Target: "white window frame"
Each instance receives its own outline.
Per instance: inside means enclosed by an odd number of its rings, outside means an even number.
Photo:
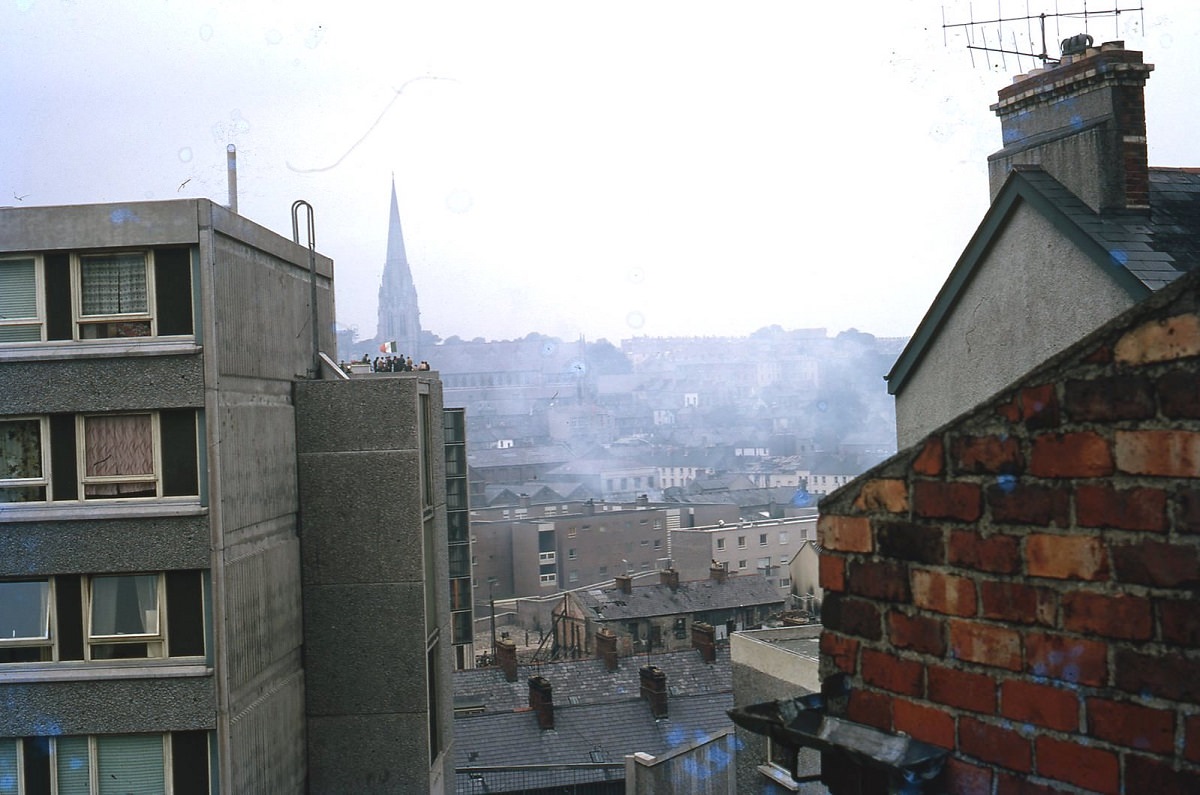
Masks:
[[[0,648],[35,648],[49,650],[41,652],[49,658],[25,663],[6,663],[0,666],[0,671],[11,665],[31,664],[35,665],[56,661],[58,653],[56,617],[56,597],[53,577],[5,579],[0,585],[16,583],[45,583],[47,588],[46,616],[44,617],[46,629],[45,637],[34,636],[17,638],[8,638],[0,637]]]
[[[86,775],[88,793],[95,795],[101,792],[100,760],[102,751],[101,746],[105,740],[127,737],[154,737],[160,739],[162,752],[162,792],[166,795],[171,795],[174,791],[174,773],[170,737],[169,733],[147,732],[106,735],[70,735],[49,737],[50,754],[49,763],[51,774],[51,793],[58,793],[65,784],[60,782],[61,771],[60,758],[61,750],[59,746],[63,740],[85,740],[87,761]],[[18,761],[15,793],[24,792],[24,766],[22,762],[24,738],[6,738],[14,742]]]
[[[556,552],[552,551],[548,552],[539,552],[539,564],[547,564],[556,563]]]
[[[557,583],[557,576],[555,572],[550,574],[539,574],[539,584],[543,586],[554,585]]]
[[[90,342],[94,339],[105,341],[113,338],[93,338],[83,336],[84,326],[132,322],[149,322],[149,337],[158,337],[156,302],[154,253],[152,249],[128,249],[97,252],[71,253],[71,279],[73,336],[76,341]],[[84,261],[90,258],[121,256],[132,254],[142,255],[145,272],[146,308],[145,312],[129,312],[113,314],[83,315],[83,291],[82,286]]]
[[[716,551],[724,551],[726,546],[724,538],[716,538]]]
[[[12,345],[31,344],[46,341],[46,309],[44,299],[44,268],[42,256],[34,254],[23,254],[19,255],[0,257],[0,265],[6,262],[16,262],[32,260],[34,265],[35,313],[33,317],[10,318],[0,317],[0,328],[23,327],[36,325],[39,330],[39,339],[19,342],[0,342],[4,346]]]
[[[162,475],[163,471],[160,417],[157,411],[126,412],[103,414],[76,414],[76,458],[78,489],[78,497],[80,501],[90,501],[113,502],[123,500],[140,500],[161,499],[163,495]],[[90,476],[86,474],[87,466],[87,452],[86,421],[90,418],[109,417],[113,416],[148,416],[150,421],[153,467],[154,471],[150,473],[132,475]],[[131,497],[92,495],[87,495],[87,487],[95,485],[119,485],[123,483],[149,483],[153,481],[155,495]]]
[[[746,536],[737,536],[737,549],[744,549],[747,547],[746,542]]]
[[[47,443],[49,436],[49,416],[25,416],[7,416],[0,418],[0,424],[11,422],[27,422],[35,419],[39,424],[39,436],[38,445],[41,475],[35,478],[0,478],[0,488],[9,488],[44,487],[46,492],[45,501],[52,499]],[[0,504],[4,504],[0,499]]]
[[[160,659],[168,656],[167,643],[168,632],[165,575],[161,572],[142,572],[85,576],[81,584],[81,592],[84,602],[83,620],[84,624],[84,644],[85,660],[106,663],[114,663],[114,658],[93,658],[93,647],[107,646],[146,644],[148,653],[143,657],[115,659]],[[97,580],[121,577],[131,577],[148,576],[155,577],[155,593],[156,631],[152,633],[93,635],[94,585]]]

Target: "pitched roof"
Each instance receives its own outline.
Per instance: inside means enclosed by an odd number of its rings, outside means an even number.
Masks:
[[[580,606],[590,612],[597,621],[626,620],[668,615],[691,615],[704,612],[752,606],[782,604],[784,600],[777,589],[759,574],[730,575],[723,583],[712,579],[683,582],[674,590],[664,584],[634,585],[630,594],[623,593],[617,586],[570,592],[578,599]]]
[[[695,650],[655,655],[648,660],[667,674],[669,718],[654,720],[649,705],[640,698],[639,667],[647,662],[645,657],[622,658],[618,669],[609,673],[599,659],[559,662],[533,667],[522,666],[516,682],[507,682],[497,668],[455,671],[453,681],[456,703],[481,705],[483,712],[454,719],[455,767],[573,764],[597,762],[622,763],[624,755],[640,751],[656,756],[733,726],[726,712],[733,706],[731,665],[728,650],[718,649],[716,662],[707,665]],[[539,730],[536,717],[528,707],[528,678],[535,674],[545,677],[553,687],[555,729]],[[503,772],[479,773],[500,790]],[[458,774],[457,791],[469,791],[470,775]],[[549,770],[538,775],[539,782],[550,784],[555,773]],[[588,774],[602,781],[605,771],[599,769]],[[611,771],[609,776],[623,779],[623,771]]]
[[[1121,210],[1097,213],[1039,166],[1015,166],[909,342],[886,377],[890,394],[898,393],[951,312],[974,273],[985,260],[994,238],[1000,234],[1017,206],[1023,202],[1044,216],[1136,301],[1165,286],[1200,263],[1200,169],[1150,168],[1150,211]]]

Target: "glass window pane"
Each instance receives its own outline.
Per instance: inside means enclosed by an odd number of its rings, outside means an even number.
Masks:
[[[0,343],[21,342],[36,342],[41,340],[41,335],[40,326],[28,325],[0,325]]]
[[[87,738],[80,736],[56,738],[56,765],[58,784],[58,795],[89,795],[90,768]]]
[[[150,414],[94,416],[85,418],[85,478],[128,478],[143,475],[147,480],[119,483],[90,483],[86,486],[85,497],[155,496],[154,475],[154,456],[152,423]]]
[[[0,480],[16,479],[42,478],[42,468],[40,420],[35,419],[0,421]]]
[[[0,739],[0,795],[19,795],[19,787],[17,763],[18,754],[16,739]]]
[[[100,316],[148,312],[145,255],[138,253],[127,253],[84,257],[80,263],[81,287],[81,314],[85,316]]]
[[[9,641],[17,639],[38,640],[49,640],[49,583],[45,581],[28,581],[26,582],[0,582],[0,641]]]
[[[0,260],[0,320],[37,319],[36,271],[35,260],[30,259]]]
[[[155,635],[159,632],[157,575],[132,575],[128,576],[105,576],[92,578],[91,625],[91,635],[95,637],[107,637],[131,635]]]
[[[164,768],[164,744],[162,735],[114,735],[96,737],[99,795],[160,795],[165,791]]]

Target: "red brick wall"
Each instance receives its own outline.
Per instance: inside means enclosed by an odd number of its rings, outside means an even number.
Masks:
[[[1033,373],[1020,383],[853,482],[821,503],[823,613],[822,674],[847,673],[853,685],[845,713],[854,720],[952,749],[939,791],[996,795],[1012,793],[1200,793],[1200,471],[1200,323],[1192,277],[1146,302]],[[885,784],[827,756],[824,776],[834,794],[882,792]]]

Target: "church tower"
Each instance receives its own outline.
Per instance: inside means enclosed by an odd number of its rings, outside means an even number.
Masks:
[[[395,341],[396,351],[419,361],[421,330],[417,294],[407,259],[400,222],[394,176],[392,184],[387,253],[378,299],[377,341],[382,344]]]

